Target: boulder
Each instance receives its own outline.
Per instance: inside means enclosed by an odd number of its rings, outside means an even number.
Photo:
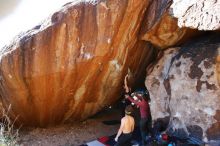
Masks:
[[[76,1],[65,5],[61,10],[55,13],[47,19],[41,24],[26,32],[17,36],[11,44],[3,48],[0,53],[0,81],[1,85],[0,92],[2,103],[5,108],[11,106],[10,115],[11,119],[16,119],[17,123],[26,126],[46,126],[58,124],[70,120],[82,120],[93,115],[105,107],[110,105],[120,98],[120,94],[123,89],[122,87],[125,74],[129,71],[135,80],[144,75],[145,69],[151,57],[153,50],[150,44],[144,41],[138,40],[138,33],[140,29],[140,25],[149,2],[148,0],[134,1],[136,0],[113,0],[109,1],[101,1],[94,5],[94,4]]]
[[[172,5],[171,6],[172,15],[176,17],[178,20],[178,26],[181,27],[188,27],[200,30],[219,30],[220,28],[220,0],[174,0]]]
[[[164,51],[163,55],[153,67],[152,72],[148,72],[145,83],[151,95],[151,102],[150,107],[153,121],[163,118],[168,118],[169,127],[170,126],[175,129],[182,129],[188,134],[192,134],[206,141],[218,140],[220,137],[220,111],[220,98],[219,61],[220,37],[219,33],[214,35],[207,35],[204,37],[198,37],[180,47],[171,48]]]

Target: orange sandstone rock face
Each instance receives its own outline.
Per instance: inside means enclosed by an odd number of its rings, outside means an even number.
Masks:
[[[142,36],[142,39],[148,41],[149,41],[154,44],[154,45],[162,48],[166,48],[175,44],[179,42],[184,36],[186,34],[187,28],[182,28],[182,29],[177,26],[177,22],[176,19],[173,18],[166,12],[162,17],[160,21],[156,24]]]
[[[188,28],[182,28],[178,27],[177,20],[176,18],[172,17],[169,13],[169,8],[171,4],[171,0],[162,0],[164,1],[159,0],[155,0],[149,6],[147,10],[146,15],[142,24],[141,35],[141,39],[150,42],[156,46],[157,46],[163,49],[163,48],[167,48],[174,45],[178,44],[185,40],[190,36],[197,34],[197,32]]]
[[[104,107],[114,103],[119,97],[118,96],[122,89],[123,79],[129,68],[135,79],[139,78],[145,69],[152,52],[151,47],[145,41],[139,41],[137,36],[145,10],[148,5],[148,0],[134,1],[136,0],[111,0],[94,5],[86,3],[72,3],[68,4],[61,10],[55,13],[42,24],[23,34],[17,37],[12,44],[1,51],[0,65],[1,85],[0,93],[2,98],[3,107],[7,108],[11,104],[11,117],[14,118],[18,117],[17,123],[25,125],[47,126],[60,123],[70,119],[80,120],[92,115]]]

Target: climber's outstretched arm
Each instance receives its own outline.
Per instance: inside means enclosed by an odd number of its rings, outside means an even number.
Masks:
[[[128,74],[127,74],[124,79],[124,88],[126,93],[129,93],[130,91],[130,89],[127,84],[128,76]]]

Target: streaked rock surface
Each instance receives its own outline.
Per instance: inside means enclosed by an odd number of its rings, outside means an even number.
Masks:
[[[18,117],[18,123],[31,126],[44,126],[57,124],[70,119],[81,120],[86,118],[94,114],[114,102],[121,97],[118,96],[122,89],[123,79],[129,69],[136,81],[143,74],[151,56],[152,51],[152,47],[146,42],[138,40],[138,33],[140,29],[140,25],[149,2],[146,0],[139,1],[133,0],[112,0],[100,2],[97,6],[87,3],[79,3],[77,2],[68,4],[61,10],[55,13],[40,25],[17,37],[11,45],[4,48],[1,51],[0,65],[1,85],[0,93],[2,98],[3,105],[6,109],[11,104],[11,117],[15,118]]]

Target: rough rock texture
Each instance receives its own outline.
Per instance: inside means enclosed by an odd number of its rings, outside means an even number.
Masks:
[[[197,38],[179,48],[171,48],[165,51],[163,56],[154,67],[152,72],[147,77],[145,83],[150,92],[151,98],[151,103],[150,107],[153,120],[156,120],[160,118],[170,118],[169,124],[175,129],[185,129],[186,132],[190,133],[192,132],[199,137],[205,140],[216,140],[220,138],[220,114],[220,97],[219,66],[220,35],[213,36],[208,36],[205,38]]]
[[[178,27],[177,23],[177,19],[170,15],[169,12],[169,8],[171,4],[171,0],[155,0],[153,1],[152,1],[148,8],[143,22],[142,21],[141,38],[143,40],[148,41],[157,46],[161,48],[166,48],[180,43],[184,41],[191,36],[195,35],[199,32],[197,32],[188,28],[182,28]]]
[[[171,5],[173,15],[177,18],[178,18],[178,26],[183,27],[188,27],[197,29],[202,30],[215,30],[220,29],[220,0],[174,0],[172,6]]]
[[[1,51],[0,65],[1,85],[0,93],[2,98],[3,105],[6,109],[11,103],[11,117],[15,118],[18,117],[17,122],[26,125],[32,125],[43,126],[55,124],[71,119],[81,120],[96,113],[104,107],[110,105],[121,97],[118,96],[122,89],[123,79],[126,73],[130,70],[135,80],[143,74],[152,52],[152,49],[147,42],[139,41],[137,35],[145,10],[148,5],[148,0],[143,0],[139,1],[133,0],[112,0],[110,1],[103,1],[96,5],[75,2],[67,5],[61,10],[55,13],[42,24],[24,34],[18,36],[12,44]]]

